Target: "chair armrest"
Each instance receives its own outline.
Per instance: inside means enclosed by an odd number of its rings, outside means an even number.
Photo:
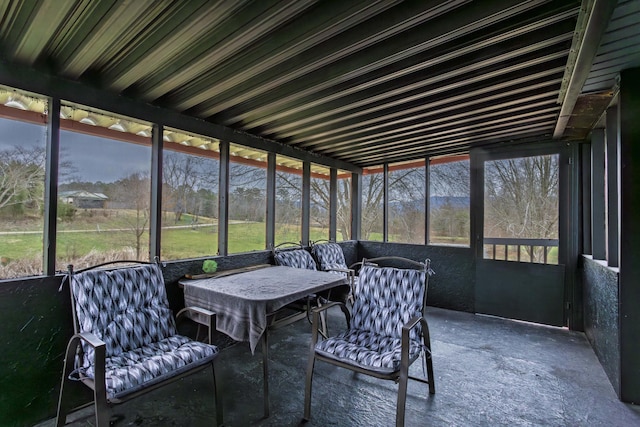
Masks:
[[[72,337],[72,340],[77,337],[80,340],[84,341],[96,350],[101,347],[106,347],[106,343],[99,338],[95,334],[88,332],[83,332],[77,334]]]
[[[350,320],[351,316],[349,311],[346,305],[342,302],[334,301],[312,309],[312,334],[311,349],[313,349],[318,339],[318,333],[320,326],[320,313],[333,307],[339,306],[342,312],[344,313],[346,322],[348,328],[350,325]]]
[[[184,316],[200,325],[206,326],[208,329],[208,335],[209,343],[212,344],[212,336],[213,332],[217,330],[216,319],[216,313],[206,309],[200,307],[194,306],[190,306],[182,309],[178,312],[176,316],[176,320],[177,320]]]
[[[424,323],[426,322],[422,316],[416,316],[412,318],[406,323],[402,327],[402,333],[401,346],[402,350],[401,359],[407,358],[406,362],[408,365],[409,343],[409,334],[410,330],[417,326],[418,323]]]
[[[102,396],[106,399],[106,390],[105,373],[106,343],[92,333],[87,332],[83,332],[74,334],[68,344],[65,356],[65,372],[71,373],[77,350],[82,340],[94,349],[94,358],[93,362],[94,370],[94,374],[93,385],[90,380],[87,385],[93,388],[96,393]],[[82,381],[86,383],[86,378]]]
[[[407,323],[402,326],[402,331],[403,337],[405,333],[408,334],[410,330],[414,328],[423,318],[422,316],[416,316],[412,318],[407,322]]]

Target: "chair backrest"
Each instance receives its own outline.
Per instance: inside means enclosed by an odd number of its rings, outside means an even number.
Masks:
[[[308,251],[304,249],[295,249],[291,250],[276,250],[274,253],[274,259],[277,265],[313,270],[317,270],[316,262]]]
[[[423,315],[427,270],[403,269],[391,267],[381,267],[364,264],[361,269],[355,291],[351,327],[355,329],[365,330],[377,335],[401,339],[402,333],[402,326],[415,316]],[[410,339],[418,339],[420,335],[420,328],[413,328],[410,334]]]
[[[168,304],[162,273],[159,266],[154,263],[110,270],[90,270],[70,275],[72,297],[76,316],[76,332],[91,332],[106,343],[106,357],[116,355],[158,341],[176,334],[176,325]],[[83,366],[88,366],[93,357],[91,348],[86,345]]]
[[[320,270],[327,271],[338,268],[343,269],[348,269],[342,248],[336,243],[322,243],[320,244],[314,244],[311,249],[311,253],[315,256],[319,264]]]

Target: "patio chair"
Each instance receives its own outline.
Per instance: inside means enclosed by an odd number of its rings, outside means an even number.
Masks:
[[[347,299],[351,300],[357,277],[354,270],[347,267],[343,251],[340,245],[334,242],[328,241],[317,241],[312,243],[311,249],[311,253],[315,258],[320,270],[339,274],[348,279],[350,287],[349,294],[341,298],[337,298],[338,301]]]
[[[435,387],[428,324],[424,316],[429,275],[433,273],[428,259],[423,263],[397,257],[385,257],[363,261],[358,283],[355,289],[353,308],[350,312],[344,303],[334,302],[313,310],[312,338],[308,362],[305,391],[304,419],[309,421],[311,414],[311,404],[312,384],[315,360],[322,361],[360,373],[383,379],[392,380],[399,383],[396,413],[396,426],[403,426],[408,378],[428,384],[430,394],[435,394]],[[347,330],[338,335],[319,341],[315,326],[322,311],[330,308],[338,304],[346,316]],[[409,367],[418,357],[422,359],[427,375],[423,378],[409,375]],[[370,262],[386,262],[390,260],[395,264],[409,264],[413,268],[381,267]]]
[[[191,307],[181,310],[177,317],[188,315],[209,328],[209,344],[196,341],[177,333],[176,324],[168,304],[163,276],[159,265],[132,261],[118,261],[101,264],[76,273],[70,265],[68,272],[75,335],[69,341],[65,356],[57,416],[57,426],[63,426],[70,409],[65,394],[69,381],[78,381],[93,389],[96,425],[100,427],[109,427],[111,406],[125,401],[187,375],[208,367],[212,368],[217,424],[221,425],[223,421],[221,394],[217,391],[214,364],[219,349],[210,343],[212,334],[215,329],[215,314],[207,310]],[[135,263],[135,265],[121,268],[95,269],[120,262]]]
[[[273,249],[274,260],[277,265],[298,268],[302,268],[317,271],[317,267],[316,262],[309,252],[303,247],[301,243],[286,242],[280,244]],[[293,308],[300,311],[304,311],[309,322],[311,322],[311,311],[313,307],[320,306],[329,301],[331,301],[334,295],[338,295],[338,298],[342,298],[342,295],[347,294],[349,290],[345,291],[341,286],[334,289],[321,292],[317,294],[309,295],[306,299],[297,301],[287,306],[289,308]],[[323,336],[327,336],[327,329],[326,316],[323,314],[320,318],[320,332]]]
[[[313,270],[317,270],[316,262],[308,251],[304,249],[302,245],[298,243],[288,242],[284,242],[274,247],[272,251],[276,265]]]

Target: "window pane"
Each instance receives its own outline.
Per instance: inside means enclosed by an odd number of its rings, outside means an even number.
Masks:
[[[429,244],[452,244],[470,246],[470,240],[470,168],[468,156],[462,156],[461,161],[455,158],[439,159],[431,159],[430,164],[430,203]]]
[[[351,231],[352,217],[351,219],[352,187],[351,174],[350,172],[338,170],[337,177],[337,204],[338,204],[336,213],[337,223],[336,240],[341,241],[350,240],[352,235]]]
[[[558,264],[558,220],[559,216],[558,191],[559,164],[557,155],[548,155],[485,162],[484,203],[484,258],[515,261]]]
[[[163,170],[162,223],[161,245],[162,259],[180,259],[215,255],[218,251],[218,191],[219,169],[219,141],[211,138],[190,134],[174,129],[166,129],[164,133]]]
[[[302,236],[301,232],[302,210],[302,161],[293,159],[278,155],[276,159],[276,198],[275,221],[275,245],[287,242],[300,242]]]
[[[361,238],[364,240],[383,241],[383,213],[384,179],[383,168],[380,167],[363,170],[362,187]]]
[[[44,98],[7,88],[0,88],[0,145],[0,279],[43,274],[43,217],[46,149],[46,117],[47,103]]]
[[[330,169],[321,165],[311,164],[310,195],[310,239],[313,241],[329,239],[330,213]]]
[[[266,199],[267,157],[266,153],[230,144],[230,166],[228,248],[228,253],[235,253],[266,249]]]
[[[63,103],[61,127],[60,142],[60,167],[57,233],[56,240],[56,269],[63,270],[70,263],[77,269],[107,261],[122,259],[149,260],[149,223],[151,150],[150,131],[151,125],[80,106]]]
[[[424,244],[425,226],[425,186],[426,186],[424,161],[405,164],[389,165],[389,198],[388,241],[393,242]]]

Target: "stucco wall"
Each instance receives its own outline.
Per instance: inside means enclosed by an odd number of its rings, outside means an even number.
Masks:
[[[597,261],[592,260],[590,256],[582,256],[580,272],[583,289],[584,303],[584,323],[585,333],[617,394],[620,395],[620,359],[619,336],[619,318],[618,305],[619,301],[618,286],[618,273],[614,270]]]
[[[63,356],[68,339],[72,334],[72,324],[68,288],[64,287],[62,292],[58,292],[62,277],[54,277],[0,282],[0,426],[32,425],[36,422],[50,417],[55,414],[62,368]],[[71,398],[81,401],[89,396],[82,390],[77,390],[76,396]]]
[[[454,310],[470,312],[474,312],[475,276],[475,265],[471,248],[448,246],[431,246],[361,241],[358,244],[358,255],[361,260],[363,257],[370,258],[381,256],[399,256],[417,260],[431,259],[431,265],[436,274],[429,279],[428,305]]]

